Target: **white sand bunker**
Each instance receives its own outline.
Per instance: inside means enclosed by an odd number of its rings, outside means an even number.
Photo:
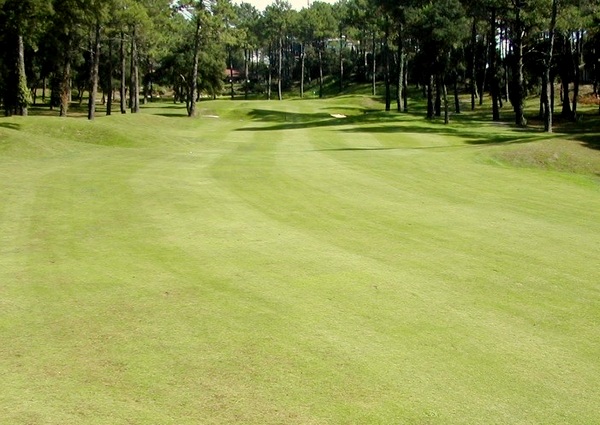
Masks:
[[[203,115],[203,117],[210,118],[219,118],[219,116],[215,115]]]
[[[346,118],[347,116],[343,114],[331,114],[330,113],[331,117],[338,118]]]

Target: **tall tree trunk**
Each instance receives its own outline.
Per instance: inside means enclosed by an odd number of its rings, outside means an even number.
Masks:
[[[403,98],[403,110],[404,112],[408,112],[408,66],[406,58],[406,54],[404,57],[404,63],[402,79],[403,91],[402,90]]]
[[[572,113],[570,101],[569,86],[570,78],[569,76],[571,68],[572,59],[572,52],[569,40],[564,34],[561,38],[562,44],[562,49],[564,58],[560,62],[559,66],[561,83],[561,95],[562,105],[561,116],[566,119],[572,119]]]
[[[364,80],[365,82],[369,81],[369,74],[368,55],[368,51],[366,47],[366,43],[367,41],[365,37],[364,44],[361,44],[361,46],[364,45],[363,51],[362,52],[363,56],[364,76]]]
[[[68,113],[69,106],[71,99],[71,48],[72,40],[69,35],[64,48],[64,61],[61,74],[59,88],[60,86],[60,110],[59,115],[62,117],[66,117]]]
[[[37,83],[34,83],[33,87],[31,89],[32,102],[32,106],[35,106],[37,101],[37,90],[39,82],[39,79]]]
[[[305,71],[305,44],[303,43],[302,42],[300,46],[301,50],[301,67],[300,88],[300,95],[302,99],[304,96],[304,91]]]
[[[17,34],[17,62],[18,84],[18,91],[17,104],[18,114],[22,116],[28,116],[28,104],[30,101],[30,94],[27,81],[25,66],[24,43],[22,34]]]
[[[113,90],[113,79],[112,81],[113,73],[113,63],[112,65],[113,53],[112,49],[113,45],[111,38],[108,41],[108,59],[107,80],[106,87],[108,88],[107,99],[106,111],[106,115],[109,116],[112,114]]]
[[[94,30],[94,34],[93,47],[91,51],[90,72],[90,86],[88,104],[88,119],[92,121],[95,117],[95,104],[98,88],[99,61],[100,53],[100,23],[97,19]]]
[[[476,56],[477,28],[477,18],[474,17],[473,19],[471,31],[471,50],[472,48],[471,57],[471,73],[470,78],[471,100],[471,110],[474,110],[476,105],[476,98],[478,97],[477,84],[476,60]]]
[[[282,78],[283,46],[283,41],[281,36],[279,37],[278,48],[278,100],[282,100]]]
[[[458,77],[456,74],[454,77],[453,86],[454,96],[455,110],[456,114],[460,114],[461,112],[459,95],[458,86]]]
[[[572,107],[572,118],[574,121],[577,120],[577,110],[581,75],[581,71],[580,69],[582,52],[583,34],[581,30],[577,30],[576,33],[575,45],[574,76],[573,100]]]
[[[427,118],[429,119],[433,119],[434,115],[433,89],[434,82],[434,78],[433,74],[430,74],[427,84]]]
[[[554,44],[556,20],[557,16],[557,0],[552,0],[552,6],[551,19],[549,31],[549,42],[548,51],[544,63],[544,70],[542,76],[542,97],[544,120],[544,130],[549,133],[552,133],[553,119],[553,112],[550,100],[550,96],[553,96],[552,84],[550,76],[550,72],[552,64]]]
[[[132,31],[131,48],[131,69],[130,92],[130,107],[132,113],[137,113],[140,111],[139,96],[139,62],[137,46],[136,33],[136,27],[134,26]]]
[[[442,76],[441,79],[442,92],[444,107],[444,124],[448,124],[449,122],[449,105],[447,93],[447,89],[444,76]]]
[[[523,45],[524,27],[521,18],[521,14],[523,6],[523,0],[516,0],[515,5],[515,24],[514,55],[515,57],[514,62],[513,79],[514,77],[513,107],[515,114],[515,124],[520,127],[525,127],[527,124],[524,114],[524,86],[523,63]]]
[[[552,114],[553,115],[554,115],[555,107],[555,77],[551,72],[550,77],[550,82],[549,80],[550,88],[550,110]]]
[[[230,96],[231,100],[234,100],[234,92],[233,71],[233,66],[232,53],[232,49],[230,45],[228,48],[229,74],[230,82]]]
[[[486,84],[486,80],[488,72],[489,49],[489,45],[488,43],[487,36],[484,35],[484,46],[488,47],[484,49],[484,68],[482,74],[482,78],[480,87],[479,92],[479,106],[483,106],[483,101]]]
[[[244,97],[246,101],[248,99],[249,81],[249,49],[245,48],[244,51]]]
[[[436,95],[435,102],[435,116],[440,117],[442,112],[442,82],[439,74],[436,74],[435,83],[435,90],[436,88],[435,95]]]
[[[390,58],[389,39],[389,22],[386,14],[385,32],[384,41],[384,57],[385,73],[384,77],[385,85],[385,111],[391,111],[391,74]]]
[[[196,25],[194,38],[193,59],[193,65],[191,79],[189,85],[191,85],[191,89],[188,98],[189,105],[188,108],[188,117],[196,117],[197,113],[196,107],[196,103],[198,88],[197,80],[198,78],[198,66],[199,58],[200,38],[200,34],[201,24],[199,16],[196,16]]]
[[[319,98],[323,98],[323,71],[322,50],[320,45],[319,47],[318,55],[319,63]]]
[[[500,99],[504,98],[505,102],[509,102],[510,98],[509,71],[509,65],[508,61],[504,61],[503,65],[504,83],[503,92],[501,97],[500,95]],[[504,50],[503,57],[505,58],[510,55],[510,38],[508,24],[506,22],[503,24],[504,28],[504,37],[501,42]],[[502,107],[502,102],[500,102],[500,107]]]
[[[147,83],[149,94],[149,101],[152,102],[154,101],[154,97],[153,95],[154,89],[153,85],[154,81],[154,72],[152,58],[148,56],[148,79]]]
[[[493,121],[500,121],[499,104],[499,85],[497,73],[497,55],[496,32],[496,9],[492,8],[490,23],[490,32],[489,57],[491,78],[490,79],[490,92],[492,100],[492,116]]]
[[[396,83],[397,83],[396,97],[397,105],[397,111],[400,112],[403,110],[403,104],[404,95],[403,97],[404,79],[405,55],[403,44],[403,27],[400,22],[399,26],[397,46],[398,50],[398,62]]]
[[[121,31],[120,36],[120,66],[121,70],[120,95],[120,110],[121,114],[125,114],[127,110],[126,105],[127,88],[126,87],[126,67],[125,44],[125,36],[123,31]]]
[[[343,36],[340,30],[339,39],[340,37],[339,44],[340,49],[339,56],[339,67],[340,85],[339,90],[340,88],[340,93],[343,92],[344,88],[344,70],[343,49]]]
[[[273,55],[272,50],[272,46],[270,43],[269,48],[269,57],[268,76],[267,97],[268,100],[271,100],[272,90],[272,59]]]
[[[372,82],[372,95],[376,97],[376,42],[375,33],[373,30],[372,45],[372,70],[371,74]]]

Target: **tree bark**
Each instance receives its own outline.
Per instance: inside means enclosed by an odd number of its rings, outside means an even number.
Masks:
[[[471,73],[470,77],[471,99],[471,110],[474,110],[476,105],[476,99],[479,95],[477,89],[476,54],[477,20],[474,16],[473,20],[471,32],[471,50],[472,48],[471,57]]]
[[[513,107],[515,114],[515,124],[520,127],[525,127],[527,124],[524,114],[524,86],[523,63],[523,52],[524,48],[523,43],[524,30],[521,15],[523,4],[522,0],[516,0],[515,7],[515,27],[514,52],[515,60],[513,74],[514,79],[513,96]]]
[[[90,86],[88,104],[88,119],[92,121],[95,117],[95,104],[98,88],[99,61],[100,53],[100,24],[98,20],[95,25],[94,32],[93,48],[91,52],[90,71]]]
[[[484,46],[487,46],[487,48],[484,48],[484,68],[482,74],[482,78],[479,93],[479,106],[483,106],[483,101],[486,83],[486,80],[488,72],[489,48],[488,39],[487,41],[487,36],[484,36]]]
[[[386,15],[385,31],[384,42],[384,62],[385,68],[384,72],[385,90],[385,111],[391,111],[391,79],[390,72],[391,74],[390,65],[390,60],[389,37],[389,21]]]
[[[397,45],[398,49],[398,65],[397,76],[396,80],[397,84],[396,98],[397,104],[397,111],[400,112],[403,110],[403,105],[404,95],[403,97],[404,79],[405,55],[403,43],[403,28],[402,24],[399,24],[398,39]]]
[[[17,37],[17,61],[18,83],[18,92],[17,107],[19,115],[24,116],[28,115],[29,91],[25,69],[25,65],[24,44],[23,37],[20,33]]]
[[[447,93],[447,89],[444,77],[442,76],[441,80],[442,92],[444,107],[444,124],[448,124],[449,122],[449,105]]]
[[[434,78],[433,74],[430,74],[429,79],[427,85],[427,118],[429,119],[433,119],[434,115],[433,91]]]
[[[340,49],[339,56],[339,65],[340,87],[340,93],[343,92],[344,88],[344,66],[343,55],[342,50],[343,52],[343,36],[340,30],[339,38],[340,36],[339,45]]]
[[[282,100],[282,73],[283,51],[283,43],[281,35],[279,38],[278,47],[278,100]]]
[[[112,62],[113,56],[112,47],[112,41],[110,38],[108,41],[108,59],[107,80],[106,87],[108,88],[107,99],[106,111],[106,115],[109,116],[112,114],[113,88],[112,78],[113,74],[113,67]]]
[[[455,75],[453,83],[454,99],[455,106],[455,110],[456,114],[460,114],[461,112],[459,95],[458,86],[458,77]]]
[[[492,8],[490,23],[490,32],[489,57],[491,78],[490,81],[491,86],[490,88],[490,92],[492,100],[492,117],[493,121],[500,121],[499,104],[499,84],[497,74],[497,62],[496,58],[497,56],[496,33],[496,9]]]
[[[234,93],[233,72],[233,68],[232,53],[232,49],[229,45],[228,50],[228,54],[229,64],[230,76],[229,74],[230,80],[230,96],[231,100],[234,100]]]
[[[550,72],[552,63],[554,44],[556,20],[557,16],[557,0],[552,0],[552,6],[551,19],[549,31],[549,42],[548,51],[544,63],[544,71],[542,75],[542,99],[544,119],[544,130],[549,133],[552,133],[553,119],[553,111],[549,96],[553,96],[552,82],[550,76]]]
[[[131,104],[130,102],[131,113],[139,113],[140,109],[139,98],[139,62],[137,46],[136,33],[136,27],[134,26],[132,31],[131,50],[131,73],[130,94]]]
[[[272,45],[270,45],[269,48],[269,57],[268,76],[267,97],[268,100],[271,100],[272,84],[272,56],[273,58],[272,49]]]
[[[371,74],[372,82],[372,95],[376,97],[376,40],[375,33],[373,30],[372,45],[372,70]]]
[[[72,41],[70,36],[68,36],[68,39],[65,45],[64,52],[64,62],[61,74],[60,83],[60,110],[59,115],[62,117],[66,117],[68,113],[69,106],[71,99],[71,45]]]
[[[403,110],[404,112],[408,112],[408,66],[405,54],[404,59],[405,63],[403,69],[402,81],[403,87]]]
[[[436,117],[440,117],[442,113],[442,82],[439,74],[437,74],[435,80],[435,96],[436,94],[434,109],[435,107],[435,115]]]
[[[576,31],[575,50],[574,73],[573,103],[572,101],[572,120],[577,120],[577,110],[581,76],[581,72],[580,68],[582,52],[583,35],[581,30]]]
[[[301,67],[300,88],[300,95],[302,99],[304,96],[304,90],[305,70],[305,44],[301,43],[300,49],[301,48]]]
[[[189,102],[188,111],[188,117],[196,117],[197,113],[196,107],[196,103],[198,88],[197,84],[198,72],[199,53],[200,43],[200,32],[201,24],[199,16],[196,16],[196,26],[194,38],[193,61],[192,75],[191,76],[192,81],[190,82],[191,88],[188,101]]]
[[[319,62],[319,98],[323,98],[323,71],[322,54],[322,50],[320,45],[319,48],[318,56]]]
[[[120,66],[121,70],[120,97],[120,110],[121,114],[125,114],[127,110],[126,105],[127,88],[126,87],[126,67],[125,44],[125,36],[123,31],[121,31],[120,36]]]

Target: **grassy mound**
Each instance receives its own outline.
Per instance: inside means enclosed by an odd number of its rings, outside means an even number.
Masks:
[[[597,266],[600,243],[597,151],[581,143],[590,134],[573,132],[554,136],[492,124],[476,114],[457,115],[449,126],[414,115],[386,113],[370,97],[349,96],[326,100],[252,101],[211,100],[200,104],[202,114],[220,118],[187,119],[181,105],[151,104],[141,114],[98,117],[94,122],[43,116],[0,118],[0,374],[2,378],[0,417],[9,424],[347,424],[594,423],[600,392],[600,346],[596,325],[600,319],[600,282]]]

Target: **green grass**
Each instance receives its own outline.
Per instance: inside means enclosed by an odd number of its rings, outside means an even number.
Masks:
[[[188,120],[181,105],[151,104],[141,114],[84,119],[35,116],[0,120],[0,424],[597,424],[600,399],[600,273],[597,266],[600,255],[600,152],[576,128],[551,136],[489,123],[476,113],[454,118],[449,127],[414,116],[380,112],[380,104],[368,97],[350,96],[325,100],[201,102],[201,114],[220,117]]]

